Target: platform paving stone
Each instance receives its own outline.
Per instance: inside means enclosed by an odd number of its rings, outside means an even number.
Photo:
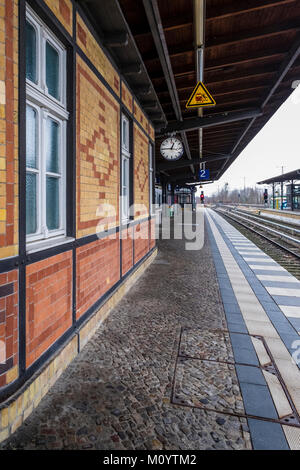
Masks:
[[[197,329],[187,328],[182,331],[179,352],[181,356],[186,356],[200,359],[217,360],[222,361],[234,362],[233,354],[230,339],[228,332],[215,330],[205,330],[201,328]]]
[[[245,412],[234,365],[222,362],[191,359],[179,358],[176,370],[174,393],[174,401],[177,403],[183,403],[190,406],[211,409],[227,413],[240,414],[244,414]]]
[[[191,336],[187,343],[192,351],[198,341],[217,357],[226,352],[208,332],[213,330],[226,331],[227,327],[208,236],[202,251],[185,251],[183,240],[165,240],[159,243],[159,256],[143,276],[117,306],[85,347],[43,399],[37,408],[11,438],[0,445],[0,449],[102,449],[106,450],[125,449],[168,450],[195,449],[251,449],[250,435],[246,419],[213,411],[172,404],[171,399],[176,363],[178,357],[180,333],[186,327],[198,332],[195,342]],[[242,407],[234,367],[229,376],[223,373],[228,382],[225,388],[224,401],[236,408],[239,402]],[[206,393],[213,395],[221,379],[215,378],[207,367]],[[190,374],[189,390],[193,390],[199,386],[199,368],[194,366],[195,377]]]

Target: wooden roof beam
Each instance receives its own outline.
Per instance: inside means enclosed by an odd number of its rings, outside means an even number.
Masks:
[[[264,84],[266,85],[261,85],[248,88],[246,88],[242,87],[226,91],[217,91],[211,92],[215,98],[216,95],[217,96],[222,96],[232,94],[256,91],[262,89],[264,89],[268,88],[268,84]],[[191,86],[193,87],[180,88],[176,90],[179,92],[184,91],[188,91],[192,92],[195,87],[196,86]],[[163,102],[165,101],[160,100],[161,104],[163,104],[168,101]],[[157,93],[159,97],[163,94],[161,93]]]
[[[206,74],[205,85],[217,85],[221,83],[237,82],[247,80],[270,77],[276,73],[278,69],[273,63],[271,67],[262,67],[256,71],[241,71],[237,73],[229,73],[223,74],[218,77],[214,75],[213,79],[209,79]],[[191,79],[186,81],[186,78],[183,78],[185,86],[190,80],[192,88],[195,84],[194,72],[190,74]],[[179,83],[180,77],[176,79],[178,91],[191,88],[187,86],[181,88]],[[156,87],[156,91],[158,95],[162,93],[167,91],[166,87],[162,88]]]
[[[287,51],[279,51],[277,48],[273,50],[257,51],[246,54],[248,55],[243,54],[228,57],[209,61],[210,60],[206,61],[205,66],[205,72],[228,67],[236,66],[242,64],[247,64],[253,62],[257,62],[269,60],[280,61],[283,57]],[[182,77],[196,73],[194,68],[182,71],[182,67],[178,68],[174,68],[174,77]],[[164,79],[164,77],[160,75],[150,74],[153,81],[158,80]]]
[[[228,6],[216,8],[207,6],[207,13],[206,20],[208,23],[214,21],[222,19],[231,18],[235,16],[274,7],[280,6],[284,6],[290,4],[295,3],[295,0],[239,0],[238,2],[235,0]]]
[[[260,39],[264,39],[275,36],[278,36],[292,32],[296,32],[300,31],[300,21],[290,21],[287,22],[247,31],[242,31],[229,35],[219,36],[214,39],[206,41],[205,49],[208,50],[221,47],[230,46]],[[194,51],[190,43],[178,46],[173,48],[169,48],[169,58],[175,58],[182,55],[193,54]],[[148,55],[144,53],[143,57],[144,63],[147,64],[159,60],[158,56],[152,53]]]
[[[193,27],[193,22],[191,18],[191,15],[189,15],[185,17],[181,17],[171,18],[168,20],[164,21],[163,28],[164,32],[175,31],[189,27]],[[139,39],[146,36],[151,36],[151,31],[147,29],[145,32],[145,28],[141,28],[140,26],[137,28],[132,28],[131,31],[135,39]]]

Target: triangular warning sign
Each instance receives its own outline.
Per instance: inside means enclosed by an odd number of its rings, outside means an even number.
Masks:
[[[209,106],[216,105],[215,101],[202,82],[198,82],[198,83],[188,101],[186,105],[186,108],[191,108]]]

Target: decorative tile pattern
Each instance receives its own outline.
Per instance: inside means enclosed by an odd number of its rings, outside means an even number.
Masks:
[[[149,141],[135,123],[134,125],[134,208],[135,206],[134,212],[135,218],[143,218],[149,214],[149,145]]]
[[[120,153],[119,144],[119,107],[116,102],[97,78],[89,69],[79,57],[77,57],[77,180],[77,237],[89,235],[118,225],[119,217],[119,157]],[[108,204],[114,208],[114,214],[110,213],[106,208]]]

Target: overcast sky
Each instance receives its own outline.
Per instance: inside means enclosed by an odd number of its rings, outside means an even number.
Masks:
[[[229,189],[240,188],[244,188],[244,176],[246,185],[254,187],[257,182],[281,174],[283,165],[284,172],[290,171],[300,168],[300,84],[283,105],[278,110],[264,127],[248,145],[219,180],[212,184],[203,186],[204,194],[209,195],[218,191],[218,186],[221,189],[227,181],[229,184]]]

